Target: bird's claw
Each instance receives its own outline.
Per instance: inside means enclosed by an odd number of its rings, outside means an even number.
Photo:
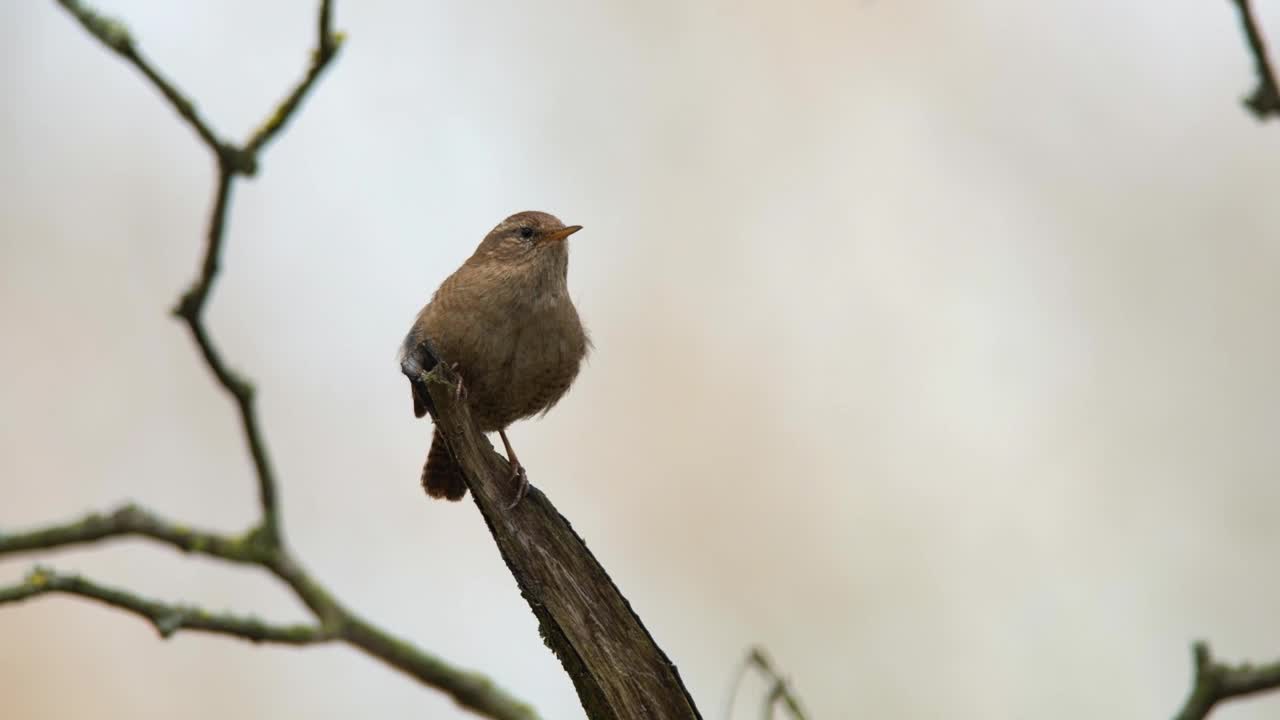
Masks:
[[[517,483],[517,486],[514,498],[511,503],[506,507],[508,511],[512,510],[519,505],[526,495],[529,487],[529,483],[527,473],[522,465],[517,464],[513,466],[511,480]]]
[[[455,362],[450,365],[451,368],[457,376],[457,382],[454,393],[455,397],[455,401],[461,401],[465,400],[467,393],[461,374],[458,372],[459,368],[459,362]]]

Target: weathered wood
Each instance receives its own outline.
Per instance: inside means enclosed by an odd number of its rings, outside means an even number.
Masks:
[[[541,635],[572,678],[584,708],[591,720],[663,720],[701,717],[674,664],[666,657],[609,576],[565,518],[537,488],[531,486],[526,497],[513,509],[507,509],[516,487],[509,466],[477,428],[464,399],[456,393],[458,376],[424,344],[409,353],[403,363],[404,374],[432,399],[432,415],[463,473],[469,488],[510,571],[539,622]]]

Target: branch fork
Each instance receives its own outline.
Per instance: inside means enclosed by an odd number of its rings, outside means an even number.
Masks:
[[[16,603],[51,594],[64,594],[93,600],[147,620],[163,639],[184,631],[220,634],[250,641],[294,645],[343,642],[452,697],[458,704],[478,714],[501,720],[537,720],[536,712],[482,674],[457,667],[389,634],[346,608],[306,572],[284,543],[275,477],[255,409],[253,385],[227,365],[204,324],[204,311],[217,275],[234,179],[257,174],[260,153],[285,127],[342,47],[343,35],[332,31],[331,0],[321,0],[318,16],[318,39],[305,75],[242,146],[222,140],[189,99],[142,55],[127,27],[77,0],[57,0],[89,33],[140,71],[200,138],[215,158],[218,174],[202,263],[198,275],[171,312],[185,323],[211,373],[236,404],[259,489],[261,518],[250,530],[236,537],[190,529],[130,503],[108,514],[90,514],[77,521],[16,534],[0,533],[0,556],[86,544],[119,537],[142,537],[188,553],[202,554],[229,562],[262,567],[288,586],[315,618],[314,624],[275,624],[244,615],[211,612],[194,605],[165,603],[44,566],[36,566],[21,583],[0,588],[0,604]]]

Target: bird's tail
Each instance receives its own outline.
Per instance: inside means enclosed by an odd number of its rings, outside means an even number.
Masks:
[[[467,489],[462,473],[440,433],[437,429],[433,434],[431,446],[423,470],[421,480],[426,493],[433,498],[442,498],[453,501],[460,500],[465,496]]]

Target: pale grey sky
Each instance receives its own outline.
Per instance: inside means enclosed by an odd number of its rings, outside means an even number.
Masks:
[[[1272,552],[1280,540],[1279,205],[1275,200],[1280,124],[1259,125],[1238,105],[1254,78],[1230,4],[920,0],[783,4],[754,1],[337,3],[336,25],[350,35],[342,56],[252,180],[238,186],[210,324],[229,359],[257,381],[292,544],[310,568],[351,606],[450,660],[484,670],[553,719],[582,716],[571,685],[543,644],[473,505],[427,502],[416,481],[431,428],[414,420],[394,351],[418,307],[494,223],[514,210],[544,209],[587,228],[573,238],[570,285],[597,347],[573,392],[546,418],[511,431],[530,474],[588,541],[680,670],[708,718],[721,718],[731,673],[750,644],[766,645],[819,719],[1169,717],[1188,691],[1190,641],[1207,637],[1226,658],[1280,657],[1280,578]],[[167,310],[195,271],[213,178],[208,154],[139,75],[102,48],[52,2],[0,4],[0,337],[0,529],[22,528],[135,499],[169,515],[236,532],[254,517],[254,488],[232,411]],[[55,598],[0,609],[0,689],[14,718],[465,717],[444,698],[346,649],[278,650],[188,634],[162,643],[143,622],[76,600]],[[243,138],[299,75],[315,33],[312,2],[132,2],[104,3],[224,134]],[[160,597],[291,620],[302,611],[265,577],[130,542],[40,558]],[[1226,707],[1226,720],[1274,717],[1280,697]],[[36,558],[0,561],[0,581],[17,581]],[[1280,37],[1280,9],[1263,16]]]

